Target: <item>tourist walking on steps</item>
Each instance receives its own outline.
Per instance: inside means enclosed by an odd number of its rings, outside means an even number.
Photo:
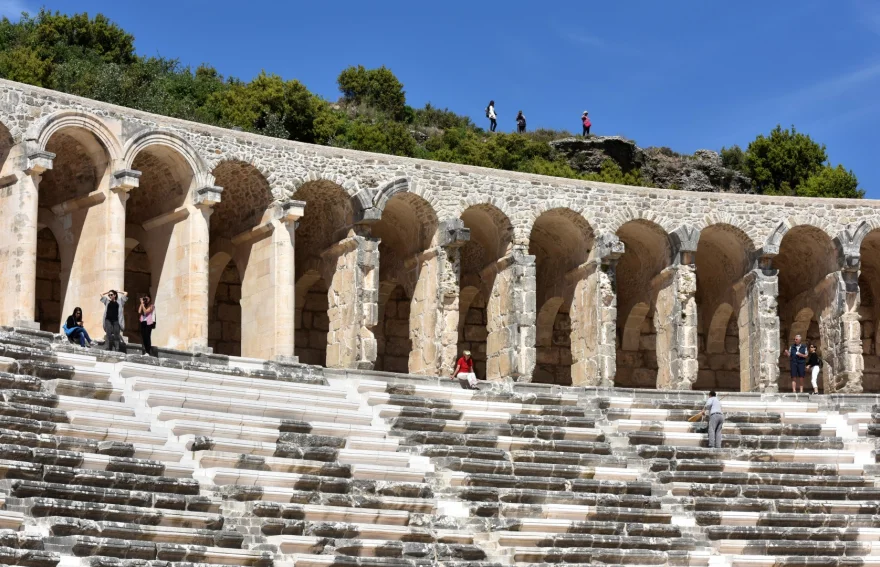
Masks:
[[[701,413],[704,415],[708,414],[708,446],[711,448],[721,448],[722,438],[722,428],[724,420],[720,402],[715,391],[710,391],[709,396]]]
[[[103,325],[107,338],[107,350],[117,350],[124,353],[124,342],[122,338],[122,329],[124,329],[124,316],[123,307],[128,298],[127,292],[122,291],[111,290],[101,295],[100,301],[105,305],[105,311]]]
[[[64,327],[64,331],[68,338],[71,342],[78,341],[83,348],[92,345],[92,341],[84,327],[82,319],[83,319],[82,310],[80,307],[75,307],[72,314],[68,317]]]
[[[582,114],[582,120],[583,132],[582,134],[584,138],[590,134],[591,122],[588,115],[588,111],[585,110]]]
[[[822,367],[823,363],[817,351],[817,348],[815,344],[809,344],[809,354],[806,363],[806,369],[811,372],[811,381],[813,388],[813,394],[819,394],[818,383],[818,379],[821,367]]]
[[[526,119],[523,114],[522,110],[520,110],[516,118],[517,128],[517,133],[524,133],[526,130]]]
[[[497,117],[495,109],[495,103],[492,99],[486,109],[486,116],[490,121],[490,132],[495,132],[497,125]]]
[[[455,368],[451,376],[452,379],[459,378],[459,380],[464,377],[467,381],[467,387],[462,382],[462,387],[466,389],[479,390],[477,383],[477,378],[474,369],[474,362],[471,356],[471,352],[467,350],[464,350],[461,357],[457,360]]]
[[[152,352],[151,334],[156,325],[155,320],[155,307],[151,302],[151,296],[148,294],[140,298],[140,304],[138,307],[141,337],[145,355],[151,356]]]
[[[797,394],[796,383],[799,378],[800,385],[800,393],[803,393],[806,360],[808,356],[806,345],[802,344],[801,339],[801,335],[797,334],[794,339],[794,342],[785,353],[790,359],[790,370],[792,389],[792,393]]]

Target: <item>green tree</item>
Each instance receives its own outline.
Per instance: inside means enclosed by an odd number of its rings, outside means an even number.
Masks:
[[[778,124],[768,137],[760,135],[749,145],[745,153],[745,173],[751,178],[755,188],[759,193],[772,194],[794,194],[795,188],[821,169],[827,158],[825,146],[815,142],[807,135],[798,133],[794,127],[783,130]]]
[[[377,69],[367,69],[361,65],[350,67],[342,71],[337,78],[338,87],[343,96],[343,101],[349,104],[371,106],[384,113],[392,120],[403,120],[407,115],[406,100],[403,85],[391,71],[383,66]]]
[[[729,148],[723,146],[720,153],[722,164],[726,168],[741,172],[745,171],[745,154],[739,145],[735,145]]]
[[[807,197],[843,198],[863,198],[865,192],[858,188],[858,181],[853,172],[845,169],[841,164],[836,167],[825,166],[820,169],[818,173],[813,174],[796,188],[796,195]]]

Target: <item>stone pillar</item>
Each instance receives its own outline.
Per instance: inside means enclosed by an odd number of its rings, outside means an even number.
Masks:
[[[372,369],[378,353],[373,330],[378,321],[378,239],[371,237],[368,228],[357,224],[349,236],[322,253],[327,271],[323,277],[329,282],[328,299],[329,306],[328,310],[329,326],[326,366],[332,368]]]
[[[530,382],[536,363],[536,273],[535,257],[528,254],[527,247],[515,246],[510,254],[498,261],[499,267],[487,307],[487,380],[501,380],[508,378],[521,382]]]
[[[660,276],[655,315],[657,362],[658,366],[657,389],[671,389],[690,390],[698,377],[698,341],[695,258],[699,233],[692,229],[682,228],[672,234],[673,250],[673,264]]]
[[[193,202],[147,221],[142,226],[148,232],[151,240],[147,249],[148,254],[161,257],[162,266],[158,269],[153,269],[157,323],[152,342],[157,346],[199,352],[208,352],[209,246],[209,222],[213,205],[220,203],[221,188],[208,186],[196,190]]]
[[[772,269],[772,256],[766,255],[758,260],[758,267],[749,272],[735,287],[740,304],[738,317],[741,384],[741,391],[748,392],[777,393],[779,377],[780,331],[778,312],[778,270]]]
[[[125,246],[126,204],[130,190],[137,187],[140,172],[132,170],[120,170],[101,181],[101,186],[89,194],[66,201],[52,207],[52,211],[65,234],[64,242],[58,243],[62,246],[72,246],[71,264],[62,266],[62,302],[62,320],[77,306],[86,306],[83,310],[83,321],[86,329],[94,329],[93,333],[98,335],[103,327],[103,310],[98,302],[100,295],[111,289],[124,290],[124,279],[126,250]],[[137,301],[136,295],[140,290],[128,290],[130,301]]]
[[[242,283],[241,308],[241,348],[242,356],[248,357],[289,361],[294,361],[294,304],[295,300],[294,249],[296,221],[302,217],[305,205],[301,200],[274,204],[271,218],[266,222],[244,233],[233,238],[233,244],[246,248],[241,266],[246,266]]]
[[[862,393],[862,376],[864,367],[860,320],[858,312],[860,301],[858,282],[860,263],[859,256],[846,256],[843,269],[832,275],[834,285],[831,287],[827,310],[822,312],[819,317],[820,331],[823,342],[822,354],[826,364],[821,374],[825,393]]]
[[[453,368],[457,353],[459,310],[460,270],[460,248],[470,239],[470,232],[460,218],[441,222],[438,228],[437,246],[420,254],[416,263],[417,279],[410,310],[410,337],[412,346],[409,358],[409,372],[416,374],[446,376]]]
[[[598,238],[590,260],[579,269],[570,313],[572,329],[571,346],[573,364],[571,370],[573,386],[613,387],[616,370],[616,347],[617,301],[615,276],[616,264],[624,250],[623,244],[614,234]]]
[[[7,161],[12,171],[0,178],[0,236],[0,287],[3,291],[0,295],[0,325],[39,328],[39,324],[34,321],[36,304],[36,273],[38,214],[38,190],[42,172],[52,168],[53,153],[42,151],[27,153],[23,143],[13,148]]]

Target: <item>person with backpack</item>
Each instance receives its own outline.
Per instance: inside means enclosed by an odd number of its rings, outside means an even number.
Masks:
[[[583,137],[589,136],[590,132],[591,122],[588,116],[588,111],[585,110],[582,115]]]
[[[486,116],[490,121],[490,132],[495,132],[497,125],[497,117],[495,109],[495,105],[494,100],[490,100],[489,104],[486,109]]]
[[[100,301],[105,305],[105,312],[104,316],[103,327],[107,336],[107,350],[115,350],[121,352],[125,352],[125,343],[122,337],[122,331],[124,328],[124,315],[123,308],[128,298],[127,292],[123,291],[110,290],[100,296]]]
[[[819,394],[818,383],[818,378],[823,362],[818,354],[816,344],[809,344],[809,353],[806,365],[807,370],[811,371],[811,381],[813,388],[815,394]]]
[[[526,120],[523,114],[522,110],[520,110],[516,118],[517,128],[517,133],[524,133],[526,130]]]

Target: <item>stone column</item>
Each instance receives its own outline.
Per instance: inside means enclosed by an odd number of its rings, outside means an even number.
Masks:
[[[370,236],[368,226],[356,225],[349,236],[322,253],[327,270],[323,277],[329,282],[328,298],[329,306],[328,310],[329,326],[326,362],[328,368],[341,368],[372,369],[378,353],[373,330],[378,320],[378,239]]]
[[[196,190],[193,202],[147,221],[142,226],[148,232],[152,242],[148,248],[148,254],[161,254],[163,264],[158,274],[154,268],[153,277],[158,277],[154,302],[157,310],[157,323],[152,342],[159,347],[208,353],[209,245],[209,221],[214,205],[220,202],[222,188],[207,186]]]
[[[691,390],[698,377],[698,347],[695,257],[699,234],[692,230],[684,231],[680,229],[673,235],[673,264],[660,276],[655,315],[657,361],[658,365],[657,389],[670,389]]]
[[[460,218],[441,222],[438,231],[437,246],[420,254],[417,263],[417,282],[410,310],[410,336],[412,347],[409,358],[409,372],[416,374],[446,376],[452,369],[456,360],[458,335],[460,276],[460,248],[470,239],[470,232]]]
[[[27,153],[24,144],[13,147],[7,162],[11,172],[0,177],[0,236],[0,287],[3,291],[0,295],[0,325],[39,328],[39,324],[34,321],[36,304],[36,273],[38,214],[38,189],[42,173],[52,167],[53,153],[38,151]]]
[[[778,271],[772,268],[772,256],[768,254],[759,259],[758,267],[747,273],[741,281],[734,286],[740,303],[738,318],[741,385],[741,391],[748,392],[777,393],[779,377],[780,331],[778,312]]]
[[[242,317],[241,342],[242,356],[287,361],[294,361],[294,304],[295,300],[294,255],[294,241],[296,222],[303,214],[305,203],[301,201],[290,201],[273,205],[272,217],[266,222],[233,238],[233,245],[246,247],[245,261],[238,265],[247,266],[242,283],[241,309]]]
[[[509,255],[497,261],[499,267],[487,307],[487,380],[501,380],[508,378],[521,382],[530,382],[536,361],[536,273],[535,257],[528,254],[527,247],[515,246]]]
[[[858,312],[860,301],[858,282],[860,263],[860,258],[856,256],[845,256],[844,268],[833,275],[834,279],[830,292],[827,310],[822,312],[819,317],[820,331],[823,341],[823,357],[826,364],[820,375],[824,381],[824,392],[829,393],[862,393],[862,376],[864,367],[860,320]]]
[[[598,238],[590,260],[577,271],[579,275],[575,288],[570,314],[572,327],[571,348],[573,363],[571,371],[573,386],[613,387],[616,370],[616,345],[617,303],[615,273],[617,263],[624,250],[623,243],[614,235],[606,235]]]

